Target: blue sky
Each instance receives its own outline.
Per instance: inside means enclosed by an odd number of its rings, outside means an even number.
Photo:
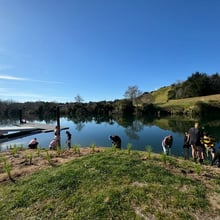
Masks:
[[[185,80],[197,71],[211,75],[220,71],[220,0],[215,0],[0,0],[0,100],[27,101],[39,101],[74,102],[77,95],[81,96],[85,102],[94,101],[107,101],[124,98],[124,94],[128,87],[136,85],[143,92],[151,92],[161,87]]]

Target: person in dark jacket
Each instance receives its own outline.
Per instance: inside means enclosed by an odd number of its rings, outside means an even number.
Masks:
[[[119,136],[115,135],[109,137],[112,142],[112,145],[116,147],[117,148],[121,149],[121,138]]]
[[[218,165],[216,166],[220,167],[220,146],[219,146],[215,154],[214,158],[211,163],[212,167],[214,165]]]
[[[195,122],[194,127],[192,127],[190,128],[188,133],[189,133],[190,140],[189,138],[189,144],[191,145],[192,151],[192,156],[195,162],[197,162],[197,152],[198,154],[199,162],[202,163],[203,163],[204,158],[202,142],[203,134],[202,130],[200,130],[200,126],[198,122]]]
[[[71,136],[72,136],[70,132],[68,131],[66,131],[67,139],[66,138],[66,143],[69,149],[71,148]]]
[[[189,140],[190,139],[189,134],[190,133],[186,132],[184,134],[184,142],[183,146],[184,154],[184,158],[185,160],[189,160],[189,151],[190,147]]]

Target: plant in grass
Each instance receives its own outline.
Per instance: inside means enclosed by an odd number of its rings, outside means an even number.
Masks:
[[[80,157],[80,152],[81,154],[80,149],[80,145],[77,145],[77,152]]]
[[[56,150],[58,156],[62,155],[61,154],[61,148],[59,147],[57,147]]]
[[[194,169],[195,167],[195,171],[199,176],[201,172],[201,164],[197,163],[199,164],[196,163]]]
[[[163,153],[161,155],[162,162],[164,163],[165,166],[167,162],[168,157],[167,159],[167,154]]]
[[[152,148],[150,145],[147,145],[146,148],[147,153],[147,157],[150,159],[151,158]]]
[[[74,143],[73,148],[74,153],[77,153],[77,145],[75,144]]]
[[[25,152],[24,159],[25,157],[25,163],[29,162],[28,161],[28,156]]]
[[[129,156],[131,153],[131,151],[132,145],[133,144],[129,143],[127,145],[127,149]]]
[[[46,160],[47,160],[50,165],[51,163],[51,157],[48,150],[46,150]]]
[[[29,156],[29,160],[30,166],[32,164],[33,154],[31,152]]]
[[[90,147],[90,152],[94,153],[95,151],[95,144],[91,144]]]
[[[12,168],[10,164],[5,157],[4,159],[3,157],[4,168],[10,180],[12,180],[11,172]]]
[[[12,151],[13,156],[16,156],[18,152],[18,148],[16,144],[14,144]]]
[[[41,149],[39,148],[37,148],[37,157],[41,157],[40,156]]]
[[[113,144],[112,147],[112,151],[115,152],[116,152],[116,145]]]

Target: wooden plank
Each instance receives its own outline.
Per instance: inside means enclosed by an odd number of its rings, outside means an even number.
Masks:
[[[10,127],[0,127],[0,134],[2,134],[10,132],[19,131],[17,132],[22,131],[32,131],[37,130],[36,128],[32,127],[24,127],[12,126]]]
[[[7,127],[0,127],[0,135],[7,134],[9,132],[27,132],[38,131],[46,133],[47,132],[53,132],[55,127],[55,126],[50,124],[32,123],[26,123],[24,124],[19,124],[15,126]],[[68,127],[61,127],[60,130],[64,130],[69,129]]]
[[[28,127],[30,127],[40,130],[42,130],[42,132],[53,132],[55,127],[55,126],[50,124],[34,123],[28,123],[24,124],[20,124],[17,126],[24,127],[28,125]],[[69,129],[68,127],[61,127],[60,130],[64,130]]]

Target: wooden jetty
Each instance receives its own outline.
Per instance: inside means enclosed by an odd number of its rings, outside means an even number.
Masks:
[[[53,132],[55,127],[55,125],[48,124],[38,123],[25,123],[27,124],[22,123],[24,124],[19,124],[18,127],[22,129],[22,128],[26,129],[24,128],[31,128],[39,130],[42,132],[46,133],[49,132]],[[60,130],[64,130],[69,129],[69,127],[60,127]]]
[[[29,122],[27,123],[23,123],[8,127],[0,127],[0,142],[2,142],[6,141],[20,137],[23,137],[37,133],[42,133],[53,132],[55,127],[54,125],[49,124],[37,123],[33,123]],[[60,127],[60,130],[70,129],[68,127]]]

